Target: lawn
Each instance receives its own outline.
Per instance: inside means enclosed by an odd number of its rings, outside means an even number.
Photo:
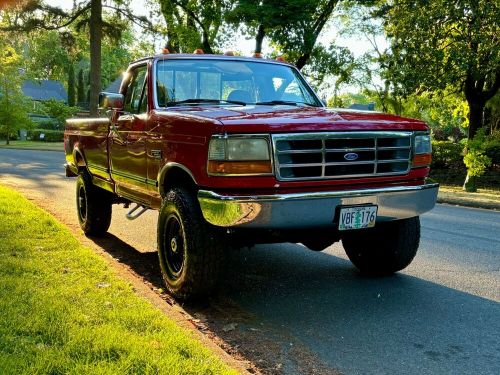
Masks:
[[[10,141],[10,145],[6,145],[4,140],[0,142],[0,148],[24,149],[31,150],[36,150],[59,151],[64,151],[64,142],[52,142],[30,141],[22,141],[16,140],[14,141]]]
[[[225,365],[186,330],[182,329],[148,302],[134,293],[130,284],[119,278],[100,256],[80,244],[66,228],[49,215],[29,202],[15,191],[0,186],[0,374],[229,374],[237,373]]]

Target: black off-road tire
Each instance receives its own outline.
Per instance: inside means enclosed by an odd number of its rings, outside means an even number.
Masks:
[[[382,223],[378,223],[376,227],[368,229],[348,231],[342,235],[342,243],[347,255],[351,261],[362,273],[381,276],[392,274],[405,268],[411,263],[417,252],[419,246],[420,236],[420,221],[418,216],[412,218]]]
[[[186,301],[206,297],[213,291],[217,282],[223,254],[223,245],[216,228],[212,227],[204,220],[194,192],[183,188],[174,188],[167,193],[163,201],[159,214],[157,235],[159,259],[163,278],[167,289],[171,295],[180,300]]]
[[[80,226],[86,235],[98,236],[102,235],[108,231],[111,222],[112,210],[112,194],[94,185],[93,185],[91,177],[87,171],[82,171],[78,176],[76,186],[76,196],[77,214]]]

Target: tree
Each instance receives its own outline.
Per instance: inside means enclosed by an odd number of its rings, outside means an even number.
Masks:
[[[243,24],[245,28],[245,32],[255,37],[255,53],[262,53],[263,40],[268,33],[285,24],[292,18],[296,18],[298,14],[294,1],[284,2],[280,0],[265,0],[258,2],[251,0],[241,0],[237,2],[236,6],[225,15],[226,20],[237,28]]]
[[[224,21],[223,16],[224,12],[228,10],[231,2],[227,0],[159,0],[161,12],[167,24],[167,42],[166,47],[172,52],[191,52],[195,49],[199,48],[203,49],[205,53],[213,53],[216,49],[215,44]]]
[[[79,106],[80,104],[85,102],[85,91],[84,74],[83,69],[80,69],[78,73],[77,95],[77,102]]]
[[[295,64],[298,69],[302,69],[314,54],[317,41],[322,31],[340,0],[294,0],[287,3],[289,17],[283,17],[281,26],[273,31],[270,35],[272,41],[280,47]]]
[[[72,62],[69,64],[68,73],[68,105],[74,108],[75,104],[75,77],[74,66]]]
[[[29,2],[18,11],[11,24],[1,27],[0,30],[9,31],[20,31],[29,32],[40,29],[47,30],[59,30],[64,29],[71,25],[75,24],[80,28],[87,25],[89,29],[90,41],[90,113],[92,117],[98,115],[98,98],[101,88],[101,44],[103,34],[119,36],[122,28],[122,23],[115,24],[103,18],[103,8],[110,9],[120,16],[134,23],[139,23],[151,29],[151,23],[144,17],[134,15],[127,5],[127,0],[115,0],[110,4],[103,4],[102,0],[88,0],[74,5],[71,11],[67,12],[60,8],[51,6],[40,0]]]
[[[16,53],[15,49],[0,40],[0,65],[3,69],[0,69],[0,131],[6,138],[6,144],[10,145],[10,138],[15,131],[24,128],[31,126],[31,121],[28,116],[29,102],[23,94],[21,90],[21,80],[19,72],[21,64],[21,56]]]
[[[486,103],[497,93],[500,87],[500,23],[500,5],[498,1],[482,0],[464,0],[460,1],[442,0],[402,0],[397,2],[385,1],[380,13],[383,17],[385,29],[392,45],[392,56],[388,64],[393,80],[401,83],[408,93],[430,91],[452,87],[464,95],[469,107],[469,127],[468,136],[471,140],[483,125],[483,114]]]

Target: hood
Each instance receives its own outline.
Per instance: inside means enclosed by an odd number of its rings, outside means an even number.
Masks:
[[[321,131],[380,130],[425,130],[429,128],[421,121],[378,112],[317,107],[275,106],[257,105],[259,106],[249,105],[245,106],[201,106],[186,108],[174,108],[168,111],[179,112],[185,115],[199,117],[219,121],[223,126],[225,131],[230,133],[237,132],[243,133],[247,132],[284,132]]]

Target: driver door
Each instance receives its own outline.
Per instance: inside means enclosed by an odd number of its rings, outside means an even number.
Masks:
[[[118,194],[134,201],[149,205],[150,201],[147,183],[146,133],[148,120],[147,95],[147,64],[133,67],[129,74],[129,79],[125,93],[124,110],[116,115],[116,119],[111,127],[110,136],[110,155],[111,175],[116,184],[116,189]]]

